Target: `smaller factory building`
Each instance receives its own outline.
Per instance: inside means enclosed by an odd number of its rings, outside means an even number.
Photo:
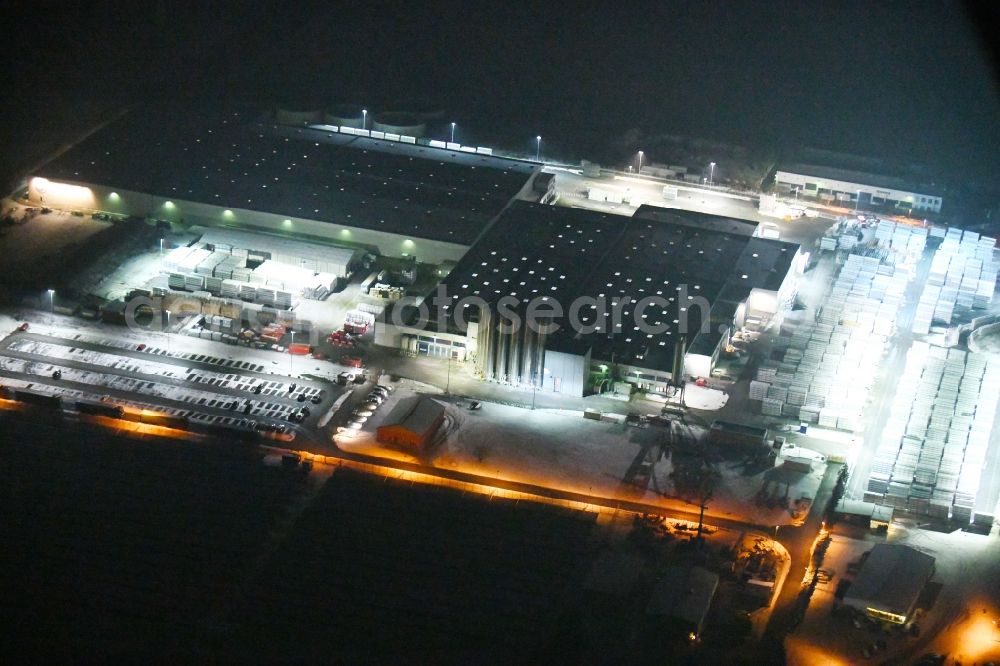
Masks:
[[[426,447],[433,439],[444,420],[445,412],[444,405],[426,396],[412,396],[402,400],[396,405],[377,429],[377,441],[384,444],[403,446],[416,450]]]
[[[908,546],[893,544],[877,544],[868,554],[857,576],[846,593],[843,603],[874,618],[897,624],[905,624],[911,617],[923,589],[934,573],[936,561],[933,557]]]
[[[940,192],[935,187],[915,186],[899,178],[857,171],[813,165],[792,164],[782,166],[775,174],[775,188],[777,192],[818,200],[847,207],[893,209],[903,212],[940,212],[943,200]]]

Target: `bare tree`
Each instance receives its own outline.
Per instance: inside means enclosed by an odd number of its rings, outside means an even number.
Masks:
[[[685,501],[699,507],[699,517],[697,535],[699,543],[702,535],[705,510],[712,500],[721,476],[718,471],[703,459],[699,459],[695,465],[680,465],[675,467],[669,476],[673,482],[676,495]]]

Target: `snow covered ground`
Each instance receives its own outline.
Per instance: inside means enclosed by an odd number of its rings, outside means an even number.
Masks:
[[[397,401],[413,392],[402,387],[374,412],[357,435],[336,437],[336,443],[344,450],[403,460],[417,460],[429,465],[604,497],[641,501],[693,512],[695,507],[676,498],[670,475],[673,469],[670,458],[662,453],[661,447],[666,441],[668,431],[659,427],[640,428],[582,418],[582,413],[569,410],[532,410],[486,402],[476,412],[449,402],[449,398],[441,395],[442,402],[448,402],[445,432],[427,451],[416,453],[383,446],[375,440],[375,430]],[[724,477],[706,513],[722,517],[747,519],[762,525],[782,525],[796,522],[789,510],[757,504],[752,500],[763,483],[768,482],[775,493],[783,494],[787,483],[789,500],[814,496],[826,467],[817,465],[810,474],[777,468],[746,476],[740,467],[724,462],[717,466]]]

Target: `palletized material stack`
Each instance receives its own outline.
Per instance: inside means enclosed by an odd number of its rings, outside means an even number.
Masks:
[[[184,261],[195,249],[188,246],[181,246],[170,251],[163,257],[163,270],[167,272],[179,272]]]
[[[1000,390],[1000,359],[988,359],[959,350],[936,347],[916,341],[908,351],[903,375],[899,379],[887,422],[876,450],[865,496],[870,501],[879,501],[920,514],[966,522],[971,520]]]
[[[750,383],[749,398],[755,400],[761,400],[767,397],[769,386],[767,382],[752,380]]]
[[[256,291],[256,302],[265,305],[274,305],[275,291],[274,289],[266,287],[258,287]]]
[[[233,278],[234,269],[245,263],[245,259],[229,254],[224,257],[214,269],[213,275],[218,278],[229,279]]]
[[[781,402],[781,414],[827,428],[854,431],[861,427],[861,417],[889,336],[894,331],[896,313],[909,278],[909,271],[882,262],[878,257],[853,254],[848,256],[815,321],[784,326],[780,348],[781,360],[757,368],[757,382],[766,382],[768,404],[766,412],[762,399],[762,413],[776,415],[776,402]],[[756,385],[755,390],[759,392],[764,388]]]
[[[949,326],[952,322],[955,308],[971,309],[988,307],[992,300],[1000,264],[995,251],[995,238],[981,236],[977,233],[953,228],[941,231],[942,240],[934,255],[927,281],[919,302],[912,330],[919,334],[927,334],[933,320]]]
[[[240,296],[240,283],[234,280],[227,279],[222,281],[221,294],[223,297],[235,299]]]
[[[201,261],[195,269],[195,273],[206,276],[212,276],[216,267],[228,256],[226,253],[218,252],[212,252]]]
[[[220,295],[222,289],[223,279],[219,277],[206,276],[205,281],[205,290],[214,295]]]

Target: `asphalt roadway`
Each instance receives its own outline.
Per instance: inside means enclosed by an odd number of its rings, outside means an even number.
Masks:
[[[824,521],[824,512],[836,482],[841,464],[827,464],[827,469],[806,520],[801,527],[782,528],[779,534],[780,543],[785,547],[792,559],[788,575],[779,593],[768,624],[758,648],[760,658],[758,663],[784,663],[784,637],[795,628],[800,621],[805,610],[800,599],[805,588],[802,583],[809,565],[812,549]]]

